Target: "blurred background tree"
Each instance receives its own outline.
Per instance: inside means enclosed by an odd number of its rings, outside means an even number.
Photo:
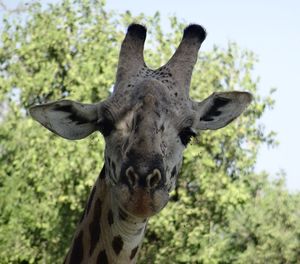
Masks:
[[[106,10],[104,2],[87,0],[64,0],[45,7],[38,2],[27,5],[21,16],[4,18],[0,45],[0,137],[0,263],[62,263],[89,192],[103,164],[104,143],[101,135],[95,134],[84,140],[70,142],[57,137],[41,127],[28,116],[28,108],[32,105],[60,99],[65,97],[84,102],[96,102],[108,97],[114,81],[119,49],[126,27],[134,21],[147,25],[148,31],[145,59],[150,67],[155,68],[165,63],[170,57],[179,43],[185,25],[173,17],[169,18],[172,32],[165,34],[162,29],[159,12],[150,18],[142,14],[135,18],[129,12],[122,14]],[[200,100],[214,91],[245,90],[252,92],[255,98],[248,110],[239,119],[220,131],[204,132],[186,150],[177,189],[172,194],[171,201],[161,213],[150,220],[139,262],[144,263],[300,263],[300,194],[291,194],[286,190],[283,175],[272,183],[265,173],[258,174],[254,171],[258,150],[262,144],[275,145],[274,132],[266,133],[259,121],[266,110],[273,107],[272,90],[269,96],[262,98],[258,90],[258,79],[253,77],[252,71],[257,59],[251,51],[240,49],[236,43],[229,43],[226,48],[215,47],[209,52],[200,52],[199,59],[194,71],[191,92],[192,98]]]

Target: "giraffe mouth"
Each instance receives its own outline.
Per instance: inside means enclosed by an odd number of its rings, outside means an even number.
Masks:
[[[147,190],[141,187],[135,188],[134,190],[130,190],[125,184],[118,184],[114,190],[115,197],[122,208],[127,211],[134,216],[146,218],[154,215],[161,211],[166,205],[169,199],[169,195],[166,189],[159,189],[152,191]]]

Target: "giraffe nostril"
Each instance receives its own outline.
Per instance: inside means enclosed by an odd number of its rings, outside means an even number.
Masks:
[[[133,187],[135,186],[138,180],[138,178],[132,166],[130,166],[126,171],[126,176],[130,186]]]
[[[152,173],[147,176],[147,185],[149,188],[153,188],[157,187],[157,186],[160,182],[162,177],[160,171],[158,169],[154,169]]]

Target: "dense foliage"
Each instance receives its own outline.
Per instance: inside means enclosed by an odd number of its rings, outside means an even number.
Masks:
[[[71,239],[91,187],[103,163],[103,141],[99,133],[81,141],[70,142],[51,134],[32,120],[28,114],[28,108],[33,104],[46,102],[66,97],[84,102],[95,102],[107,97],[113,84],[120,45],[127,25],[133,21],[145,23],[149,29],[149,36],[147,40],[146,61],[153,69],[166,62],[180,41],[184,25],[174,17],[170,18],[172,32],[166,35],[162,32],[159,13],[152,17],[145,16],[133,17],[130,13],[120,14],[106,10],[105,4],[99,1],[77,0],[64,0],[57,4],[44,7],[38,3],[30,4],[21,17],[5,17],[1,34],[0,53],[0,101],[2,112],[0,119],[0,263],[61,263]],[[236,44],[230,42],[226,48],[215,48],[209,52],[201,53],[193,75],[191,97],[200,100],[214,91],[235,90],[247,90],[254,94],[255,100],[245,114],[226,128],[219,131],[204,132],[186,149],[182,171],[178,184],[167,207],[158,215],[151,218],[140,258],[141,263],[300,263],[300,196],[287,192],[282,179],[271,183],[265,174],[257,174],[254,170],[258,150],[262,144],[274,145],[274,133],[267,134],[259,121],[264,112],[274,104],[272,97],[260,98],[258,88],[258,80],[254,78],[252,72],[256,59],[253,53],[245,50],[241,51]]]

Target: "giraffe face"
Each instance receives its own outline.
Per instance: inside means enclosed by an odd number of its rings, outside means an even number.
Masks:
[[[122,209],[136,216],[147,217],[155,214],[163,208],[168,201],[169,192],[174,188],[181,165],[183,152],[191,137],[195,135],[197,131],[209,129],[215,130],[224,127],[242,113],[251,101],[252,95],[246,92],[228,92],[214,93],[201,102],[195,102],[189,98],[189,89],[192,71],[197,59],[197,53],[206,36],[205,30],[200,25],[190,25],[184,31],[182,41],[169,62],[157,70],[150,70],[145,64],[143,57],[143,48],[146,35],[146,28],[140,25],[134,24],[129,27],[125,38],[122,44],[114,91],[111,97],[104,101],[96,104],[84,104],[68,100],[64,100],[32,107],[30,111],[32,117],[54,133],[68,139],[81,139],[96,131],[100,131],[105,138],[106,143],[105,158],[106,177],[112,186],[113,195]]]
[[[105,162],[106,172],[112,185],[115,196],[123,209],[136,216],[147,217],[156,214],[168,203],[169,192],[174,189],[181,165],[183,152],[190,138],[195,135],[192,127],[193,121],[189,101],[178,95],[168,93],[168,87],[158,80],[151,78],[139,79],[127,89],[128,84],[123,83],[122,96],[117,93],[112,96],[110,106],[106,111],[105,123],[109,125],[104,129],[109,132],[105,134],[106,147],[105,154],[106,158]],[[117,104],[121,97],[123,106],[117,108],[112,106]],[[117,117],[112,120],[112,116]]]

